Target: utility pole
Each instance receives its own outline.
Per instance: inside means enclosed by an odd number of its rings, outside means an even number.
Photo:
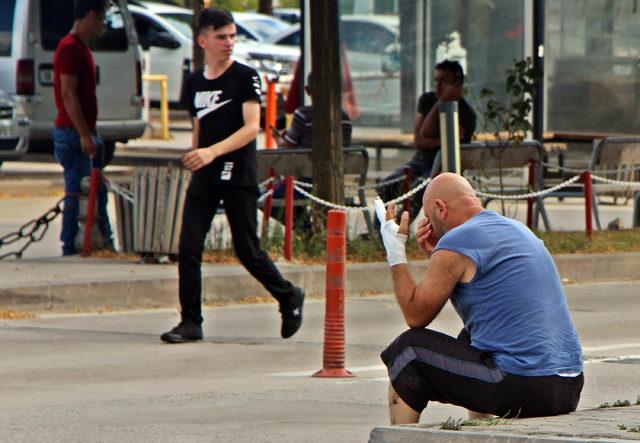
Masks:
[[[339,48],[339,21],[337,0],[310,0],[310,11],[312,73],[313,109],[313,130],[312,147],[314,190],[317,196],[325,200],[339,204],[344,203],[344,179],[341,98],[341,78]],[[321,211],[316,210],[313,215],[319,215]]]

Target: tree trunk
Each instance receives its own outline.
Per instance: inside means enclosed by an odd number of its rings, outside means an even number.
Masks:
[[[271,15],[273,12],[273,0],[259,0],[258,5],[258,12],[264,14]]]
[[[192,23],[193,38],[192,61],[192,71],[196,71],[202,67],[204,63],[204,54],[202,48],[198,45],[197,40],[197,32],[195,20],[200,10],[204,8],[203,0],[191,0],[194,20]]]
[[[338,0],[310,0],[312,70],[313,112],[313,131],[312,146],[314,193],[322,199],[339,204],[344,204],[344,182],[341,98],[341,80],[339,50]],[[319,215],[322,211],[316,208],[314,214],[318,223],[324,223]],[[313,224],[317,233],[320,226]]]

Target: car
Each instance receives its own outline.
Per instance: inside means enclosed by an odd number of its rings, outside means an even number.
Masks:
[[[193,44],[191,24],[193,20],[193,12],[189,9],[163,3],[130,1],[129,8],[141,46],[147,55],[150,73],[168,75],[168,96],[169,104],[174,107],[184,107],[184,82],[192,69],[192,50]],[[271,57],[270,53],[274,50],[287,53],[291,52],[272,45],[263,46],[262,41],[285,30],[289,25],[271,17],[255,13],[233,13],[238,33],[238,40],[234,54],[239,61],[252,66],[263,74],[275,75],[284,70],[283,75],[290,74],[289,69],[281,68],[286,64],[277,58]],[[152,86],[150,93],[151,103],[158,103],[160,99],[160,89]]]
[[[0,90],[0,166],[4,160],[16,160],[23,156],[28,150],[28,131],[29,121],[24,113],[24,109],[14,100],[3,91]]]
[[[399,20],[398,16],[374,15],[342,15],[340,19],[340,40],[346,47],[348,52],[351,71],[353,75],[374,75],[391,70],[398,70],[399,68],[390,63],[399,49]],[[301,38],[299,25],[292,25],[289,29],[269,40],[268,43],[293,48],[300,48]]]
[[[0,88],[21,106],[30,122],[29,129],[29,151],[53,153],[53,138],[52,133],[56,111],[53,87],[53,56],[58,43],[73,26],[73,2],[66,0],[0,0]],[[104,34],[91,44],[97,72],[97,86],[96,90],[99,106],[97,132],[105,141],[105,158],[107,162],[111,159],[117,141],[123,142],[142,136],[146,125],[142,117],[142,104],[141,61],[137,38],[124,0],[111,0],[106,15],[106,29]]]
[[[300,22],[301,12],[299,8],[273,8],[272,15],[280,19],[281,20],[291,24],[296,24]]]

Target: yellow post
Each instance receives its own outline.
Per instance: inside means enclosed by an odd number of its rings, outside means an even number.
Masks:
[[[144,75],[143,80],[147,82],[159,82],[161,90],[161,117],[162,135],[161,139],[167,140],[170,139],[169,128],[169,120],[168,97],[167,88],[168,90],[168,80],[166,75]]]

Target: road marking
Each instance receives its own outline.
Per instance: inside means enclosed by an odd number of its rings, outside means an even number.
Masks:
[[[588,347],[583,347],[583,352],[593,352],[618,349],[635,348],[640,348],[640,343],[629,343],[625,344],[618,344]],[[625,356],[617,356],[597,358],[591,359],[585,356],[584,364],[590,363],[589,364],[605,362],[609,362],[640,358],[640,355],[627,355]],[[355,373],[359,373],[377,371],[386,371],[386,366],[380,364],[376,365],[351,367],[347,365],[347,369]],[[321,368],[314,370],[309,370],[286,372],[274,373],[270,374],[271,376],[282,377],[306,377],[311,375]],[[386,377],[381,379],[387,380]],[[370,379],[373,380],[379,380],[377,379]]]
[[[269,374],[277,377],[303,377],[310,376],[314,373],[321,368],[313,370],[297,371],[287,372],[275,373]],[[361,366],[355,367],[351,367],[347,365],[346,369],[352,372],[356,373],[377,371],[382,370],[386,371],[386,366],[379,364],[380,365]]]
[[[640,343],[627,343],[625,344],[617,344],[597,346],[588,347],[583,347],[583,352],[594,352],[610,350],[619,349],[640,348]]]
[[[640,355],[627,355],[629,356],[624,356],[608,357],[589,359],[585,359],[584,364],[588,364],[606,362],[612,362],[628,360],[635,359],[640,359]]]

